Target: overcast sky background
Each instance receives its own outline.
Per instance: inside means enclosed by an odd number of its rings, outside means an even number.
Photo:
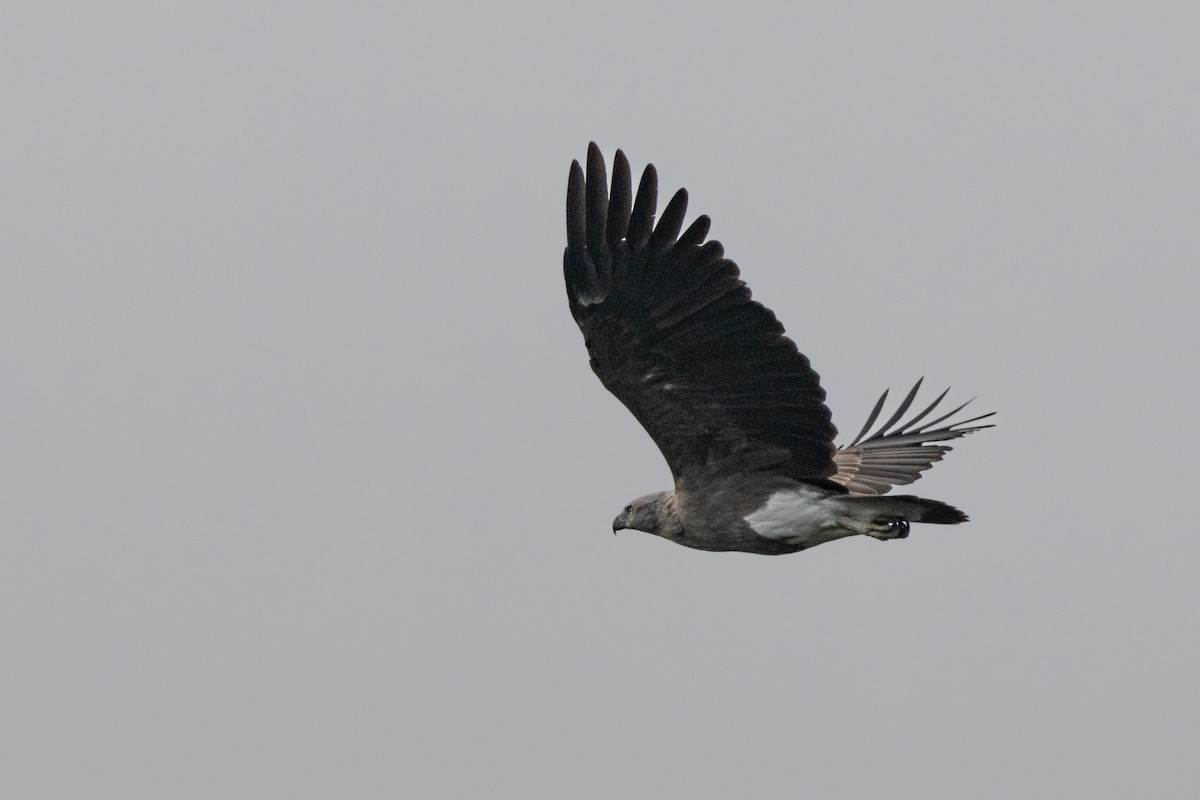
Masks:
[[[240,3],[9,3],[0,19],[0,744],[2,797],[962,798],[1186,796],[1198,784],[1200,514],[1195,481],[1200,225],[1200,7],[1190,3],[1034,3],[618,4]],[[784,558],[702,553],[609,525],[630,497],[669,487],[669,472],[649,438],[592,375],[560,285],[567,169],[591,140],[658,167],[663,194],[685,185],[759,298],[776,312],[821,375],[844,440],[857,432],[880,390],[904,391],[917,377],[998,414],[998,428],[967,438],[913,489],[967,510],[973,522],[958,528],[921,526],[903,543],[850,539]]]

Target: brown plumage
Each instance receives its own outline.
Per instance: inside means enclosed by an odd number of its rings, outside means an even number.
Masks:
[[[710,221],[703,215],[682,231],[688,194],[676,191],[656,223],[657,179],[653,165],[647,166],[634,197],[628,160],[617,151],[610,195],[604,162],[594,142],[589,148],[586,174],[577,161],[572,163],[567,194],[567,243],[563,269],[571,312],[584,335],[593,370],[608,389],[634,414],[656,443],[671,469],[676,490],[639,497],[614,522],[614,529],[636,528],[700,549],[782,553],[857,533],[883,538],[903,538],[910,522],[956,523],[967,517],[944,503],[912,497],[875,497],[895,485],[910,483],[951,448],[928,443],[952,439],[987,426],[963,427],[990,415],[933,429],[962,408],[917,428],[940,400],[892,432],[916,395],[919,381],[890,421],[865,440],[887,396],[885,391],[860,436],[844,450],[834,448],[835,431],[818,376],[770,311],[756,301],[717,241],[705,241]]]

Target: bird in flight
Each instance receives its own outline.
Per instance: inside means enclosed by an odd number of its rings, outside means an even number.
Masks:
[[[710,220],[702,215],[683,231],[688,193],[678,190],[656,221],[657,174],[648,164],[633,195],[629,162],[619,149],[615,155],[610,193],[603,157],[595,143],[590,143],[585,171],[576,160],[571,165],[567,192],[564,273],[570,311],[583,334],[593,370],[607,388],[631,411],[660,449],[671,470],[675,490],[655,492],[632,500],[613,521],[613,531],[634,528],[698,550],[785,554],[858,533],[881,540],[906,538],[912,523],[958,524],[968,516],[946,503],[909,495],[885,495],[894,486],[909,484],[952,448],[941,443],[990,426],[975,424],[993,414],[949,422],[964,406],[925,422],[947,393],[900,425],[922,382],[913,387],[887,422],[869,434],[888,397],[885,390],[858,437],[842,448],[834,447],[835,430],[818,376],[770,311],[756,301],[718,241],[706,241]]]

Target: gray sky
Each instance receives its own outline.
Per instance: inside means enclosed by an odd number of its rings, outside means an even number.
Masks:
[[[18,4],[4,11],[0,51],[0,268],[0,642],[0,796],[13,797],[961,798],[1183,796],[1197,784],[1198,544],[1194,474],[1200,181],[1200,12],[1195,4],[887,3],[759,6],[369,3]],[[670,486],[655,446],[591,374],[560,283],[566,170],[591,139],[658,167],[664,193],[681,187],[820,373],[843,436],[854,435],[881,389],[905,390],[917,377],[998,414],[999,428],[970,437],[913,488],[972,514],[962,528],[917,527],[904,543],[851,539],[785,558],[695,552],[634,531],[613,538],[609,521],[631,497]]]

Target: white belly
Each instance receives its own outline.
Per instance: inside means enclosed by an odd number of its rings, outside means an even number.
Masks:
[[[829,496],[817,490],[802,488],[777,491],[769,497],[764,505],[743,519],[755,533],[766,538],[797,545],[801,544],[814,545],[857,533],[845,526],[848,508],[837,496]]]

